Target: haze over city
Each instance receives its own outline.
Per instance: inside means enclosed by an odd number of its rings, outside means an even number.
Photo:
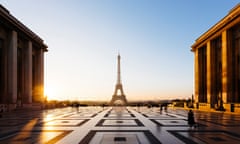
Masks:
[[[115,85],[117,80],[117,54],[120,53],[121,57],[121,76],[124,91],[128,100],[154,100],[184,98],[190,98],[193,93],[194,88],[193,81],[193,54],[190,50],[191,46],[198,37],[226,15],[232,7],[236,5],[239,1],[235,0],[222,0],[182,1],[174,0],[170,1],[158,0],[86,0],[88,1],[78,0],[63,1],[55,0],[48,1],[46,0],[39,1],[21,0],[0,0],[1,4],[9,9],[11,14],[15,16],[28,27],[43,38],[48,47],[49,51],[45,55],[45,94],[49,99],[66,100],[110,100],[113,94]]]

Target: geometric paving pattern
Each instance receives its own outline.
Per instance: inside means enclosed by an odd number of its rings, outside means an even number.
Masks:
[[[0,139],[0,143],[3,144],[11,143],[12,144],[28,144],[43,143],[50,144],[54,143],[58,141],[63,137],[67,135],[67,134],[71,132],[72,131],[68,131],[52,130],[42,130],[44,131],[39,130],[27,131],[24,130],[24,131],[10,133],[9,135],[1,136]]]
[[[96,144],[100,143],[109,144],[123,144],[127,143],[134,144],[141,144],[139,143],[148,144],[161,144],[149,131],[139,130],[134,131],[132,130],[124,130],[126,131],[120,130],[98,130],[100,131],[92,130],[94,131],[90,131],[87,135],[79,144],[87,144],[85,143]]]
[[[80,119],[75,120],[71,119],[56,119],[54,120],[42,123],[42,125],[47,126],[53,126],[62,127],[66,126],[67,127],[71,126],[71,127],[75,126],[79,126],[83,124],[89,120],[90,119],[86,119],[78,120]]]
[[[149,119],[158,125],[159,126],[175,127],[179,127],[177,126],[182,127],[188,127],[188,122],[186,120],[178,119]]]
[[[229,132],[223,131],[190,131],[192,132],[187,131],[183,131],[179,130],[181,131],[168,131],[180,139],[184,142],[190,144],[207,143],[213,143],[236,144],[240,142],[240,135],[237,135]]]
[[[212,119],[204,120],[206,119],[202,119],[200,120],[208,122],[222,126],[229,127],[237,127],[235,126],[240,127],[240,120],[236,120],[232,121],[232,119]]]
[[[147,107],[87,107],[71,108],[73,107],[34,111],[16,111],[7,113],[3,113],[3,117],[0,118],[0,144],[5,144],[9,143],[14,144],[33,144],[37,143],[42,144],[84,144],[88,143],[93,144],[144,144],[177,143],[181,144],[185,143],[189,144],[206,143],[240,143],[240,114],[234,114],[219,112],[206,112],[193,110],[197,126],[196,128],[188,126],[187,117],[188,110],[172,108],[160,111],[160,108]]]
[[[134,127],[143,126],[143,124],[137,119],[101,119],[97,125],[95,126],[103,126],[108,127],[106,126],[112,127],[116,126],[117,127]]]

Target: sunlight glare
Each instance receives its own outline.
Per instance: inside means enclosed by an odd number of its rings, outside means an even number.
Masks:
[[[57,98],[57,90],[56,89],[51,87],[52,88],[48,87],[45,87],[44,91],[44,95],[47,99],[48,100],[56,100]]]

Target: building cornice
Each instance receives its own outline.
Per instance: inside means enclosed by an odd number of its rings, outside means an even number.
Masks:
[[[240,3],[235,6],[235,7],[230,10],[228,14],[217,23],[210,28],[209,30],[202,34],[199,38],[195,40],[195,43],[190,47],[192,48],[191,51],[196,51],[194,50],[200,46],[198,45],[200,45],[209,39],[214,35],[221,30],[221,31],[225,30],[226,25],[227,25],[239,17],[240,17]]]
[[[36,42],[41,45],[41,48],[45,50],[43,51],[48,51],[47,49],[48,47],[41,38],[27,27],[22,23],[18,20],[12,15],[10,13],[7,9],[0,4],[0,16],[7,20],[8,22],[19,30],[21,31]]]

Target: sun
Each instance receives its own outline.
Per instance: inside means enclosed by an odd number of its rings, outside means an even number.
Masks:
[[[44,98],[45,96],[47,100],[56,100],[57,98],[57,94],[56,89],[51,87],[52,88],[48,87],[45,87],[44,92]]]

